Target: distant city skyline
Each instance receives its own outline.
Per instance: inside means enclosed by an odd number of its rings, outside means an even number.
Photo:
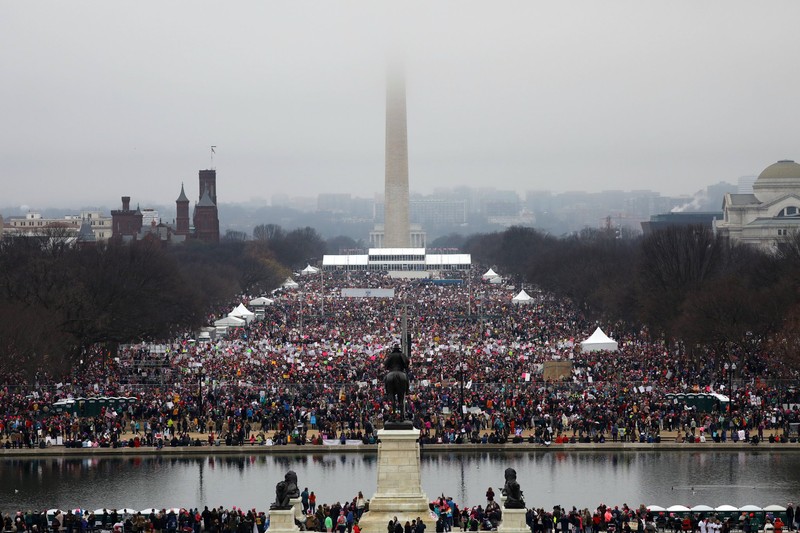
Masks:
[[[532,227],[542,232],[554,235],[565,235],[588,228],[626,228],[635,233],[641,232],[640,225],[655,216],[670,213],[703,213],[710,219],[721,216],[721,207],[724,194],[740,191],[743,185],[721,182],[699,190],[692,195],[666,196],[651,190],[586,192],[578,191],[559,193],[548,191],[527,191],[524,195],[492,187],[440,189],[432,195],[410,194],[410,219],[415,231],[425,231],[429,243],[443,236],[455,234],[468,235],[502,230],[513,225]],[[359,197],[346,192],[311,196],[290,196],[276,193],[269,203],[265,200],[243,203],[219,202],[219,219],[222,236],[229,230],[239,235],[251,235],[254,227],[261,224],[276,224],[286,229],[292,229],[310,226],[326,238],[345,236],[358,240],[373,239],[373,229],[384,225],[384,199],[377,195],[370,197]],[[156,217],[166,225],[179,226],[175,204],[136,204],[147,217]],[[55,219],[79,217],[77,210],[66,208],[49,208],[33,212]],[[13,207],[0,206],[8,227],[17,224],[11,220],[25,219],[31,214]],[[100,212],[107,213],[101,206]]]
[[[221,202],[242,202],[279,193],[292,195],[346,192],[369,198],[383,189],[384,143],[384,79],[388,48],[399,49],[405,58],[408,103],[410,190],[427,194],[440,187],[489,185],[523,194],[528,190],[586,191],[651,189],[666,195],[688,195],[718,181],[734,183],[781,159],[800,159],[800,139],[795,112],[800,73],[794,66],[795,30],[800,4],[783,0],[764,5],[743,1],[696,3],[577,2],[566,4],[452,2],[391,4],[357,1],[309,6],[283,3],[139,2],[138,8],[91,0],[75,3],[7,3],[0,8],[0,92],[5,128],[0,129],[0,205],[47,207],[113,206],[126,193],[149,205],[170,205],[175,192],[164,183],[190,182],[199,168],[211,167],[210,147],[215,144]]]

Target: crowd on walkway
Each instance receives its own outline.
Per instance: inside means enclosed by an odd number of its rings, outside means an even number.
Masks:
[[[556,506],[551,510],[533,506],[526,509],[526,523],[532,533],[629,533],[633,531],[652,533],[662,532],[683,533],[729,533],[733,531],[744,533],[780,533],[797,530],[800,517],[790,502],[783,512],[758,513],[736,512],[731,513],[699,512],[673,513],[649,509],[644,504],[632,509],[626,504],[612,506],[601,504],[594,509]],[[87,533],[104,531],[116,533],[264,533],[270,526],[269,510],[216,507],[197,508],[130,510],[104,509],[92,511],[78,509],[62,511],[4,513],[2,517],[2,531],[14,533]],[[442,533],[457,531],[495,531],[503,519],[503,510],[490,487],[484,504],[460,507],[451,497],[442,495],[430,503],[430,513],[404,522],[395,518],[387,524],[386,533]],[[295,522],[302,530],[330,533],[363,533],[358,521],[369,511],[369,503],[360,491],[351,501],[318,504],[314,492],[305,488],[301,494],[302,512]]]
[[[798,370],[765,352],[746,357],[738,353],[695,357],[622,324],[603,324],[605,330],[619,341],[619,352],[581,352],[579,342],[596,328],[572,302],[531,289],[533,304],[512,305],[515,289],[474,279],[461,285],[439,285],[395,279],[373,272],[300,277],[300,289],[279,292],[260,320],[230,331],[226,338],[199,341],[187,333],[165,344],[123,346],[114,354],[105,346],[93,346],[67,375],[53,375],[43,368],[32,379],[22,372],[0,376],[0,438],[6,447],[33,447],[48,438],[76,447],[133,446],[181,446],[207,443],[244,444],[318,444],[328,440],[375,442],[375,430],[391,412],[383,391],[383,356],[401,337],[401,312],[405,305],[412,339],[411,386],[406,405],[427,444],[473,442],[557,442],[658,441],[662,432],[678,433],[681,440],[727,441],[786,434],[800,420]],[[105,409],[93,416],[56,411],[52,406],[59,399],[95,396],[136,396],[138,400],[124,409]],[[732,398],[728,408],[710,414],[689,409],[667,396],[669,392],[718,391]],[[395,299],[338,297],[342,287],[388,287],[395,289]],[[572,375],[555,383],[542,381],[543,364],[554,359],[572,362]],[[726,362],[736,362],[735,375],[723,367]]]

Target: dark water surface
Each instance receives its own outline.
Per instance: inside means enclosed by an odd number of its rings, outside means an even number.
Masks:
[[[705,505],[785,504],[800,501],[800,452],[737,451],[667,452],[650,451],[624,452],[580,451],[561,452],[546,450],[522,453],[425,453],[422,458],[422,485],[429,498],[442,494],[453,496],[459,504],[484,504],[486,488],[502,486],[504,468],[515,467],[528,505],[549,509],[557,505],[595,508],[600,503],[611,504]],[[233,506],[265,510],[274,499],[274,486],[290,468],[297,472],[300,486],[316,491],[319,503],[350,500],[361,490],[369,499],[376,489],[376,456],[353,454],[250,455],[189,458],[152,457],[0,459],[0,512],[22,509],[127,507],[137,509],[157,507]]]

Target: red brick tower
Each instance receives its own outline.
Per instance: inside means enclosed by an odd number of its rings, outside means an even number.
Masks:
[[[130,196],[122,196],[122,210],[111,210],[112,220],[112,240],[118,242],[136,240],[141,229],[143,216],[138,207],[135,211],[130,209]]]
[[[214,205],[217,205],[216,184],[216,169],[199,170],[199,198],[201,199],[206,191],[208,191],[210,198]]]
[[[201,170],[199,173],[199,179],[200,201],[195,205],[194,218],[195,238],[207,242],[218,243],[220,239],[218,212],[216,196],[216,170]]]
[[[190,229],[189,204],[190,202],[185,193],[183,183],[182,185],[180,195],[176,201],[176,225],[175,234],[184,236],[189,235]]]

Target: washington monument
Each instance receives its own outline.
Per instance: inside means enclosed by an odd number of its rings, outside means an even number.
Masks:
[[[385,181],[385,193],[384,198],[385,208],[383,248],[410,248],[408,160],[406,101],[404,73],[402,66],[390,65],[387,76],[386,113]]]

